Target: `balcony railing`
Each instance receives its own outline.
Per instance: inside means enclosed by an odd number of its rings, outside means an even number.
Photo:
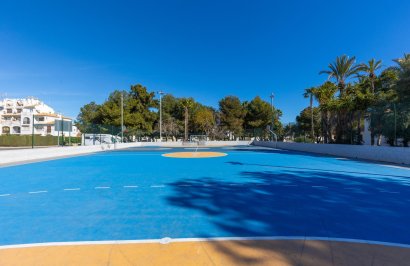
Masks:
[[[21,121],[15,120],[3,120],[1,123],[1,124],[6,125],[21,125]]]

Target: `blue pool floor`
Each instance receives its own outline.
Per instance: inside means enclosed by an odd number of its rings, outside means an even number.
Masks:
[[[218,151],[228,153],[225,157],[198,159],[163,158],[162,153],[184,150],[177,148],[166,150],[135,149],[100,153],[63,159],[0,168],[0,245],[52,242],[80,241],[154,239],[165,238],[286,236],[344,238],[410,244],[410,169],[354,160],[277,150],[254,148],[213,148],[206,151]]]

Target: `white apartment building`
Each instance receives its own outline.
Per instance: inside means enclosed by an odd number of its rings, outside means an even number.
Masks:
[[[28,135],[34,133],[34,134],[43,136],[50,135],[57,136],[62,133],[66,136],[78,136],[81,134],[74,125],[70,133],[68,128],[63,128],[63,132],[56,130],[55,125],[56,121],[73,122],[72,119],[56,113],[52,108],[36,98],[29,97],[22,99],[0,99],[0,135],[8,134],[21,135]]]

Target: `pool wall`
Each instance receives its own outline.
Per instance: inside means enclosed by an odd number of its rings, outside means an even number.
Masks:
[[[103,145],[83,146],[61,147],[52,147],[42,148],[26,149],[4,150],[0,151],[0,166],[6,166],[12,164],[51,159],[93,153],[116,149],[124,149],[136,147],[158,146],[165,147],[177,147],[196,146],[196,142],[191,145],[180,142],[133,142],[131,143],[120,143],[115,145],[111,144],[109,145],[105,144]],[[251,141],[207,141],[205,145],[211,147],[226,146],[249,145]]]
[[[130,148],[131,147],[139,146],[138,143],[123,143],[115,145],[117,146],[112,145],[106,145],[84,146],[58,147],[37,148],[31,149],[26,149],[4,150],[0,151],[0,166],[2,166],[17,163],[33,161],[64,157],[106,151],[106,150]]]
[[[302,143],[276,142],[278,143],[265,141],[254,141],[253,145],[257,146],[270,147],[281,149],[299,151],[323,154],[337,156],[385,162],[410,165],[410,148],[398,147],[375,146],[365,145],[355,145],[333,144],[324,144]]]

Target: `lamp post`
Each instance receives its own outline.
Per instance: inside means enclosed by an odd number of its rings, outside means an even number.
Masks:
[[[158,91],[157,93],[159,94],[160,100],[160,119],[159,123],[160,135],[160,142],[162,142],[162,95],[166,94],[162,91]]]
[[[32,149],[34,149],[34,124],[35,126],[34,121],[35,115],[34,117],[34,113],[33,111],[32,120]]]
[[[273,131],[274,125],[274,112],[273,101],[275,96],[273,92],[272,92],[270,96],[271,101],[272,117],[272,124],[271,126]]]
[[[61,145],[63,148],[64,144],[64,123],[62,113],[61,115],[61,128],[62,136]]]

